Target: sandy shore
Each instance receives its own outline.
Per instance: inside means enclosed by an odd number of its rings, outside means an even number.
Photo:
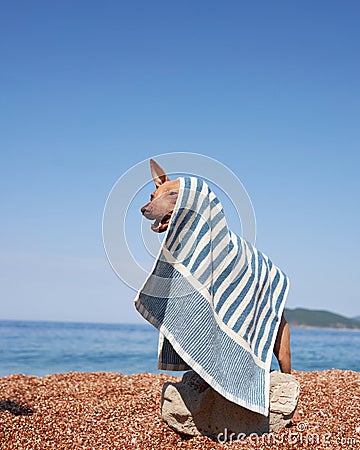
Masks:
[[[294,372],[301,384],[301,394],[298,407],[303,419],[301,424],[261,438],[254,436],[239,442],[224,445],[205,437],[189,438],[177,435],[163,423],[160,414],[161,389],[164,382],[177,379],[163,374],[155,375],[146,373],[129,376],[113,373],[70,373],[39,377],[14,375],[0,379],[0,446],[1,450],[88,449],[216,449],[254,449],[302,448],[313,449],[360,449],[360,372],[332,370],[321,372]]]

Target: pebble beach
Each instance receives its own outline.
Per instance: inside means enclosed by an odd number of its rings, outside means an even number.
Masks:
[[[204,436],[192,437],[178,435],[163,422],[160,414],[162,385],[167,381],[178,381],[179,379],[169,375],[144,373],[129,376],[116,373],[102,372],[91,373],[73,372],[42,377],[15,375],[0,378],[0,450],[91,449],[142,449],[276,449],[281,448],[288,449],[360,449],[360,373],[352,371],[330,370],[318,372],[292,372],[300,382],[301,390],[298,408],[302,421],[298,424],[269,435],[241,437],[239,441],[223,443],[223,435],[219,441]]]

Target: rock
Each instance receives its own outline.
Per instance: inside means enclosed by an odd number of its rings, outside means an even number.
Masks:
[[[161,410],[163,420],[172,428],[179,433],[193,436],[204,435],[219,439],[219,436],[229,436],[233,433],[244,436],[253,433],[259,435],[273,431],[277,431],[289,424],[296,408],[300,389],[299,384],[294,376],[276,371],[270,373],[270,413],[267,417],[244,408],[226,399],[209,386],[204,391],[200,392],[204,382],[193,370],[184,374],[182,380],[176,383],[167,382],[163,385]]]

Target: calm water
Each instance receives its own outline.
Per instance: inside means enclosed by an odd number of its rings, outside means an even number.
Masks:
[[[144,372],[156,372],[158,330],[147,324],[94,324],[42,322],[0,321],[0,377],[15,373],[20,373],[32,375],[42,375],[72,371],[111,371],[129,374]],[[309,329],[292,329],[293,369],[308,371],[336,368],[360,371],[360,331]],[[277,368],[276,362],[272,367]]]

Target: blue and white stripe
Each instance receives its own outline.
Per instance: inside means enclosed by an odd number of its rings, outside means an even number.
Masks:
[[[221,203],[204,181],[194,177],[182,177],[180,181],[180,189],[176,205],[166,235],[152,271],[135,299],[135,305],[139,312],[160,331],[158,368],[172,370],[185,370],[191,367],[210,385],[226,398],[253,411],[268,415],[269,397],[269,372],[274,343],[289,286],[288,277],[251,244],[228,229]]]

